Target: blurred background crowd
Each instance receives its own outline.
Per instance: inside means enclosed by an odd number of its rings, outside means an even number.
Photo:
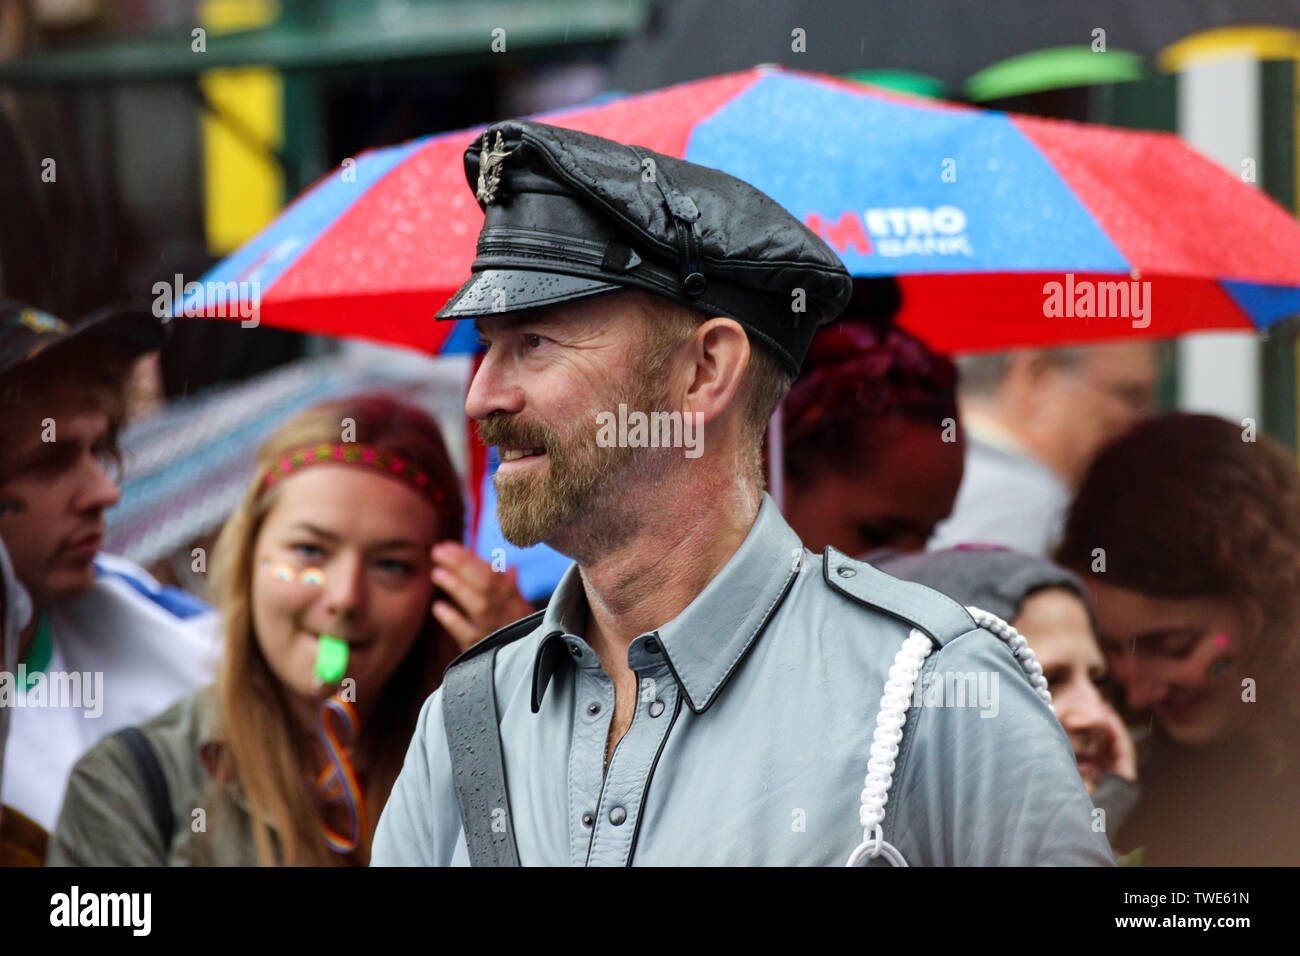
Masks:
[[[790,207],[846,257],[858,289],[843,318],[820,331],[768,437],[769,488],[811,550],[831,546],[1005,617],[1029,639],[1118,859],[1145,864],[1300,864],[1300,406],[1292,316],[1300,312],[1300,279],[1245,264],[1255,252],[1300,249],[1291,229],[1300,196],[1300,1],[1034,3],[558,0],[482,4],[466,0],[0,0],[0,429],[6,439],[0,536],[7,548],[4,670],[25,675],[17,696],[39,690],[39,673],[104,673],[103,713],[0,705],[4,863],[361,863],[418,710],[455,652],[544,603],[566,561],[542,546],[521,551],[505,543],[492,515],[492,455],[467,427],[463,403],[475,347],[453,333],[418,343],[381,328],[403,309],[436,309],[373,296],[344,329],[302,307],[249,328],[235,319],[158,316],[155,290],[237,264],[223,279],[297,254],[275,224],[288,203],[317,184],[289,213],[343,222],[325,187],[407,159],[378,149],[507,117],[578,107],[617,110],[627,96],[768,64],[830,76],[894,105],[956,103],[1040,118],[1176,134],[1223,172],[1187,174],[1209,194],[1161,196],[1159,180],[1133,187],[1189,211],[1186,232],[1146,238],[1149,262],[1191,262],[1206,249],[1228,248],[1222,273],[1178,275],[1154,319],[1049,335],[1044,310],[1024,316],[1018,292],[925,284],[954,267],[937,259],[860,267],[867,248],[944,233],[938,206],[905,194],[888,208],[931,210],[928,225],[856,227]],[[327,581],[371,608],[381,640],[355,649],[354,780],[315,776],[329,761],[297,614],[314,572],[350,554],[346,517],[363,500],[376,516],[365,534],[401,542]],[[338,421],[354,422],[357,442],[425,477],[418,489],[367,474],[285,469],[296,495],[277,494],[267,476],[305,448],[338,449]],[[391,232],[452,230],[452,219],[414,223],[399,204],[350,241],[383,246]],[[1239,227],[1215,218],[1244,188],[1272,199],[1272,213]],[[865,162],[871,148],[807,115],[801,139],[832,139]],[[1142,281],[1123,210],[1100,224]],[[189,794],[216,782],[204,829],[191,827]],[[329,265],[338,274],[374,266],[361,251]],[[1053,158],[1067,187],[1085,196],[1063,153]],[[58,454],[40,437],[47,418],[59,426]],[[1005,196],[1012,219],[1038,212]],[[1114,274],[1083,256],[1079,274]],[[1019,239],[1000,239],[1014,272]],[[294,522],[334,533],[294,537]],[[457,162],[439,176],[465,187]],[[146,724],[145,746],[123,728]]]

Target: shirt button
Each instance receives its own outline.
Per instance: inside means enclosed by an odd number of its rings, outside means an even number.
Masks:
[[[587,812],[582,815],[581,820],[583,827],[589,828],[593,826],[595,818],[593,813]]]
[[[575,659],[580,659],[582,656],[582,651],[580,647],[576,644],[570,644],[569,647],[572,654]]]
[[[587,707],[587,713],[594,716],[600,712],[602,706],[597,702],[591,702]]]
[[[657,640],[652,637],[645,642],[644,647],[647,652],[651,654],[657,654],[660,650],[660,646]]]
[[[844,578],[850,578],[856,575],[856,570],[850,567],[840,567],[837,571],[838,575]]]
[[[649,707],[649,714],[652,718],[656,718],[662,714],[665,708],[664,702],[661,700],[654,700]]]
[[[622,807],[614,807],[609,814],[609,818],[611,823],[616,826],[620,825],[625,822],[627,815],[626,810]]]

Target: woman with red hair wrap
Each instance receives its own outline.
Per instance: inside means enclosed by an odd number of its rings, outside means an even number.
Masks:
[[[897,296],[883,308],[858,292],[841,320],[822,328],[814,339],[800,374],[782,405],[786,519],[810,549],[820,552],[829,544],[854,557],[885,547],[909,552],[923,549],[935,525],[950,513],[961,481],[964,451],[955,397],[956,373],[954,363],[880,315],[896,311]]]

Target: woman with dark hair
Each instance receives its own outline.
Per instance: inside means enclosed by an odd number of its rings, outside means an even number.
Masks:
[[[1149,715],[1151,731],[1140,764],[1145,796],[1121,835],[1124,846],[1145,846],[1145,862],[1158,865],[1300,864],[1300,478],[1294,462],[1278,445],[1214,416],[1173,413],[1143,423],[1106,448],[1089,469],[1069,512],[1057,559],[1084,577],[1093,598],[1102,645],[1135,717]]]
[[[820,552],[829,544],[854,557],[885,547],[906,551],[923,549],[935,525],[950,514],[961,481],[963,466],[963,445],[955,397],[956,370],[952,362],[889,321],[861,317],[851,303],[847,317],[818,331],[800,373],[782,405],[786,518],[808,548]]]

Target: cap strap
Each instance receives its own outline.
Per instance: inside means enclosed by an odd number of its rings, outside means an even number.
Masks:
[[[699,209],[691,197],[677,189],[661,166],[655,164],[651,177],[662,196],[674,221],[676,242],[680,265],[681,284],[684,291],[693,298],[699,297],[707,289],[707,279],[704,273],[703,252],[702,243],[696,231],[695,223],[700,217]],[[639,159],[639,167],[643,168],[646,157],[638,147],[628,146]]]

